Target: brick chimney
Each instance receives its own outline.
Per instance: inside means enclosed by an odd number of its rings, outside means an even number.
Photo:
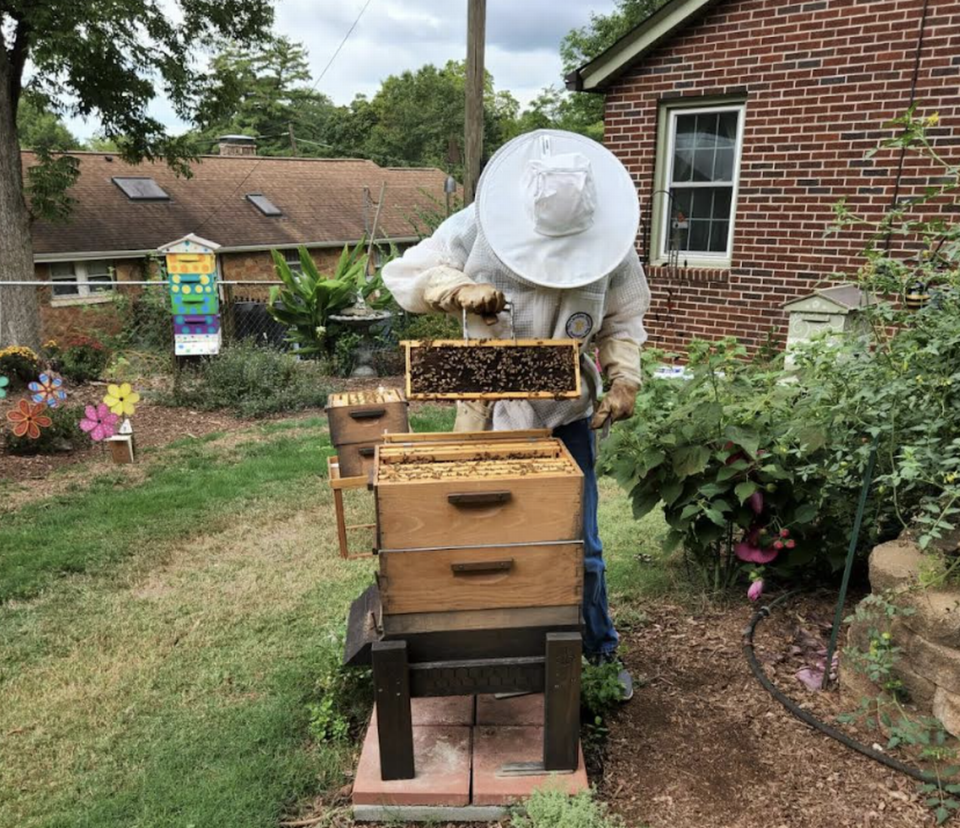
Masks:
[[[219,137],[219,154],[222,156],[257,156],[257,150],[256,139],[249,136],[237,134],[225,135]]]

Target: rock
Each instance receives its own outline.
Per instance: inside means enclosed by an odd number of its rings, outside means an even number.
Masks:
[[[896,643],[902,648],[899,665],[920,676],[924,676],[934,684],[952,693],[960,694],[960,651],[933,642],[897,624]]]
[[[890,590],[898,590],[916,584],[923,556],[922,552],[915,543],[902,538],[876,546],[869,556],[869,580],[874,593]]]
[[[914,614],[903,618],[903,622],[910,630],[928,640],[944,646],[960,649],[960,590],[930,590],[907,592],[902,595],[903,603],[914,609]]]
[[[948,732],[954,736],[960,738],[960,694],[951,693],[942,687],[937,689],[933,702],[932,709],[933,715],[941,721]]]

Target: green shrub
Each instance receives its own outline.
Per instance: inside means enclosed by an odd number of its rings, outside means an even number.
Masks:
[[[118,295],[114,300],[123,319],[123,326],[120,332],[115,338],[117,348],[124,349],[170,352],[173,348],[174,326],[167,292],[159,287],[148,287],[133,299]]]
[[[35,440],[25,437],[16,437],[8,428],[4,432],[6,449],[10,454],[23,455],[60,453],[71,450],[86,443],[86,438],[79,428],[79,422],[83,415],[82,407],[78,406],[68,406],[51,409],[47,408],[44,412],[52,421],[52,425],[41,430],[40,437]]]
[[[167,404],[205,410],[226,409],[240,417],[258,417],[280,412],[288,412],[323,406],[326,402],[328,390],[317,366],[309,362],[299,362],[292,356],[267,347],[258,347],[247,340],[224,348],[219,355],[204,360],[197,366],[184,369],[171,394],[160,399]]]
[[[345,377],[350,376],[356,362],[356,351],[363,339],[358,333],[348,332],[337,335],[333,356],[333,365],[336,376]]]
[[[582,667],[581,684],[581,705],[594,719],[594,724],[599,725],[604,717],[619,705],[623,695],[623,687],[619,680],[619,672],[623,668],[619,660],[605,661],[598,664],[592,664],[584,659]]]
[[[392,339],[397,342],[407,340],[461,339],[463,335],[461,321],[454,317],[446,314],[409,314],[403,313],[395,322],[390,331]]]
[[[607,805],[595,799],[591,792],[583,792],[574,796],[570,796],[557,788],[548,786],[544,788],[535,790],[529,798],[514,810],[510,824],[511,828],[623,828],[624,824],[619,817],[609,814]]]
[[[78,336],[68,341],[59,355],[60,372],[64,378],[77,383],[83,383],[100,378],[110,359],[110,351],[99,341],[89,336]]]
[[[35,380],[40,371],[41,363],[36,353],[26,346],[10,346],[0,350],[0,376],[4,376],[11,380],[11,388],[17,385],[24,386],[31,381]]]

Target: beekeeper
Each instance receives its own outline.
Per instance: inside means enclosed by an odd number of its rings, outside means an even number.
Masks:
[[[480,179],[475,203],[448,218],[435,233],[384,267],[383,280],[401,307],[415,313],[467,311],[470,337],[572,339],[580,341],[582,385],[579,400],[498,401],[495,405],[461,404],[456,429],[470,430],[505,429],[549,428],[569,449],[585,475],[583,540],[585,559],[584,605],[586,655],[596,661],[613,659],[619,638],[609,614],[598,524],[594,429],[632,415],[640,382],[640,345],[647,339],[642,320],[651,295],[634,245],[639,221],[638,197],[631,176],[615,156],[600,144],[575,133],[540,129],[511,140],[491,158]],[[595,354],[610,384],[597,403],[602,386]],[[507,314],[500,314],[492,326],[488,320],[510,302],[514,327]],[[633,694],[629,675],[621,674],[626,698]]]

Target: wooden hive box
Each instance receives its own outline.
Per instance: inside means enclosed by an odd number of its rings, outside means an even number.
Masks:
[[[581,395],[579,343],[575,340],[441,340],[404,342],[406,370],[406,395],[408,399],[424,400],[575,399]]]
[[[380,622],[384,638],[405,638],[414,655],[432,658],[465,651],[477,657],[529,654],[542,648],[544,630],[578,629],[583,585],[582,516],[583,474],[563,444],[539,431],[439,435],[388,435],[378,448],[374,482],[378,522]]]
[[[331,440],[338,451],[340,475],[344,478],[368,476],[374,465],[374,450],[386,432],[408,432],[408,404],[400,392],[394,389],[369,390],[330,394],[326,409],[329,425]]]

